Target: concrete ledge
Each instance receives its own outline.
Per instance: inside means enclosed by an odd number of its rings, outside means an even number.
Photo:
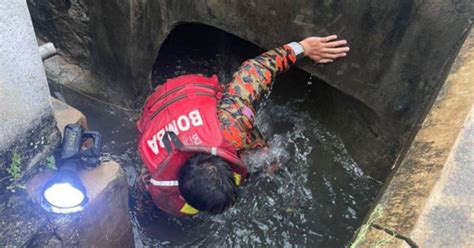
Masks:
[[[88,129],[87,120],[86,118],[81,112],[74,108],[61,101],[60,101],[55,98],[51,97],[51,102],[58,129],[61,133],[61,136],[63,136],[64,128],[67,124],[75,123],[79,124],[85,128],[86,129]]]
[[[474,108],[471,112],[443,170],[440,178],[433,189],[410,235],[413,240],[422,247],[472,247],[474,236]]]
[[[429,237],[441,240],[451,232],[441,231],[454,228],[458,225],[466,227],[466,223],[455,223],[459,221],[469,221],[468,230],[462,231],[467,236],[459,240],[458,245],[450,244],[459,247],[466,247],[471,243],[474,232],[472,221],[473,206],[462,205],[463,197],[455,199],[450,207],[451,211],[456,208],[468,213],[466,217],[461,219],[449,215],[456,214],[452,211],[439,212],[434,216],[432,211],[437,209],[437,204],[430,203],[430,197],[437,195],[438,201],[440,196],[447,197],[450,193],[442,186],[434,187],[438,184],[443,184],[450,173],[449,159],[458,149],[459,142],[457,142],[473,107],[474,99],[474,35],[471,31],[456,59],[446,82],[430,112],[423,123],[405,157],[386,185],[378,200],[377,207],[383,209],[383,215],[371,223],[364,242],[359,246],[369,247],[380,242],[380,228],[391,231],[398,236],[408,238],[418,245],[427,244],[438,246],[444,242],[430,241]],[[397,237],[377,247],[388,247],[409,246],[406,242],[402,242]],[[429,216],[438,218],[438,232],[435,226],[426,226],[430,221]],[[472,150],[460,149],[467,156],[472,156]],[[472,185],[459,185],[459,187],[472,187]],[[451,184],[461,184],[461,182],[451,182]],[[472,205],[472,194],[469,199]]]

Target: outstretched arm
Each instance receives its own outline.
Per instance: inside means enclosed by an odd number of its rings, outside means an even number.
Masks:
[[[325,37],[309,37],[299,42],[293,42],[278,48],[266,52],[255,58],[244,61],[236,73],[234,73],[233,78],[228,87],[226,93],[228,95],[234,95],[239,97],[249,105],[253,105],[257,101],[268,91],[269,87],[274,80],[276,76],[282,72],[286,71],[299,59],[303,57],[307,57],[318,63],[330,63],[338,58],[345,57],[349,49],[346,40],[337,40],[337,35],[332,35]]]
[[[228,84],[218,109],[218,115],[222,125],[225,138],[232,143],[237,150],[250,148],[254,148],[258,141],[263,139],[258,131],[254,126],[255,105],[268,91],[275,77],[280,73],[286,71],[299,59],[306,56],[318,63],[329,63],[338,58],[346,56],[349,49],[345,40],[337,40],[337,36],[333,35],[326,37],[309,37],[299,42],[293,42],[278,48],[268,51],[253,59],[246,60],[233,75],[232,81]]]

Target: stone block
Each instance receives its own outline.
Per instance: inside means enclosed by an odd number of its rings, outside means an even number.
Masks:
[[[52,106],[59,131],[61,132],[61,137],[64,133],[64,127],[68,124],[73,124],[71,123],[79,124],[85,128],[86,129],[88,129],[87,120],[86,118],[81,112],[67,104],[63,102],[51,97],[51,100]]]

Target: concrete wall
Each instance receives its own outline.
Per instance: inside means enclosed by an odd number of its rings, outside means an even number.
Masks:
[[[49,99],[49,91],[32,24],[26,2],[22,1],[3,1],[0,5],[0,105],[0,220],[2,226],[0,230],[0,247],[10,247],[14,245],[25,246],[25,243],[15,242],[9,242],[10,238],[25,240],[31,237],[39,222],[45,220],[34,215],[32,211],[37,211],[38,206],[31,203],[25,195],[24,184],[41,166],[39,162],[49,156],[60,140]],[[15,173],[10,173],[6,170],[13,167],[17,169]],[[14,163],[12,158],[14,154],[16,158]]]
[[[432,109],[427,116],[399,167],[394,171],[390,181],[387,181],[375,204],[381,212],[374,210],[371,215],[379,217],[366,220],[371,227],[367,233],[359,232],[360,238],[366,237],[359,247],[407,247],[405,241],[409,240],[419,247],[472,247],[472,240],[474,236],[474,219],[472,215],[474,207],[473,177],[474,173],[473,164],[474,146],[473,141],[474,79],[474,33],[471,31],[456,59],[447,79],[434,104]],[[393,234],[385,231],[390,229]]]
[[[300,66],[354,99],[354,107],[349,109],[349,114],[334,118],[334,123],[351,152],[362,165],[373,165],[389,169],[416,125],[424,116],[445,79],[446,74],[472,23],[473,5],[471,0],[391,1],[317,1],[311,0],[289,1],[265,1],[261,0],[245,1],[192,0],[176,1],[111,0],[105,1],[50,1],[46,3],[35,0],[28,0],[36,28],[47,38],[56,43],[76,63],[96,70],[96,74],[103,75],[109,88],[116,89],[118,98],[111,95],[111,100],[123,103],[123,99],[135,99],[139,96],[146,96],[150,91],[150,74],[161,45],[171,30],[181,23],[194,22],[207,24],[236,35],[267,49],[312,35],[326,35],[334,33],[348,40],[352,50],[347,58],[329,65],[318,65],[309,61],[304,62]],[[67,44],[82,44],[85,52],[81,53],[69,48]],[[81,15],[77,13],[78,5],[82,10]],[[199,37],[189,37],[190,42]],[[90,54],[87,58],[79,54]]]
[[[2,122],[0,129],[0,151],[4,151],[17,141],[18,136],[23,136],[25,133],[38,126],[43,118],[51,116],[52,112],[49,100],[49,92],[46,78],[39,53],[34,31],[27,7],[25,2],[21,1],[5,1],[0,7],[0,32],[2,39],[0,46],[0,115]]]
[[[0,126],[0,179],[1,193],[10,181],[2,179],[9,178],[6,169],[11,165],[11,157],[15,152],[21,159],[21,175],[25,175],[50,151],[57,145],[59,138],[49,99],[49,91],[41,59],[39,54],[34,31],[26,3],[22,1],[7,1],[0,6],[0,32],[2,39],[0,46],[0,118],[2,122]]]

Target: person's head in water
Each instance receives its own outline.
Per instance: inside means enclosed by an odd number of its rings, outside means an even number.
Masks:
[[[219,157],[208,154],[200,153],[190,158],[185,165],[183,165],[179,172],[179,189],[186,202],[198,210],[214,214],[222,213],[226,209],[233,205],[237,194],[237,187],[235,183],[233,173],[231,169],[231,165],[225,160]]]

